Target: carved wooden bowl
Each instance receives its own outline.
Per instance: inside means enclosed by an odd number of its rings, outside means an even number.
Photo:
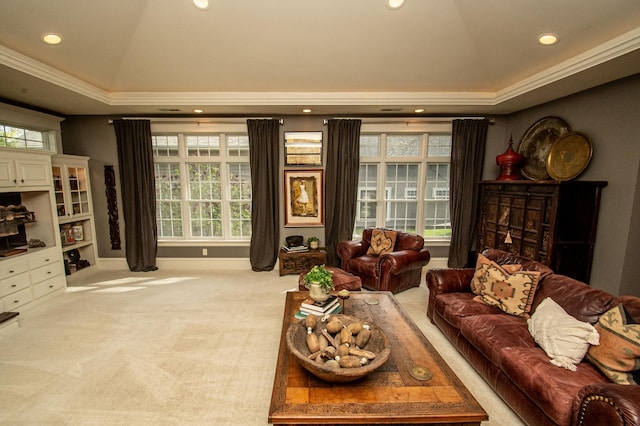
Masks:
[[[390,355],[390,345],[385,333],[373,324],[367,321],[362,321],[354,317],[343,315],[336,315],[346,326],[355,321],[359,321],[371,325],[371,336],[368,343],[363,349],[375,353],[376,357],[363,366],[352,368],[329,367],[315,360],[309,358],[310,352],[307,345],[307,331],[304,325],[304,321],[290,325],[287,331],[286,338],[287,347],[301,365],[305,369],[317,377],[328,382],[335,383],[341,383],[353,381],[361,378],[373,372],[385,363],[388,359]],[[313,332],[320,335],[324,326],[319,320]]]

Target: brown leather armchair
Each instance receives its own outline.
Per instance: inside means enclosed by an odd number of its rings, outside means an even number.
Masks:
[[[362,241],[342,241],[337,244],[337,253],[341,260],[341,269],[360,277],[364,288],[377,291],[389,291],[397,293],[420,285],[423,266],[427,265],[430,259],[430,252],[424,248],[424,238],[419,235],[397,231],[395,245],[392,252],[380,255],[367,254],[371,241],[373,228],[363,229]]]

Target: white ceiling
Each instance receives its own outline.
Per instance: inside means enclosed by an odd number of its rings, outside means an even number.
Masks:
[[[203,108],[206,114],[300,114],[303,107],[313,108],[313,114],[377,114],[408,115],[417,107],[425,108],[425,114],[504,114],[640,72],[640,0],[408,0],[398,11],[385,8],[385,0],[213,0],[211,9],[199,12],[189,0],[0,0],[0,98],[68,115],[81,114],[122,114],[126,115],[191,114],[193,108]],[[556,46],[540,46],[535,38],[546,31],[561,36]],[[39,38],[47,31],[63,35],[62,45],[46,46]]]

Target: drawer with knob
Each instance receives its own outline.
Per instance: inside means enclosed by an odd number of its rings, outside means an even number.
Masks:
[[[48,249],[46,250],[37,252],[32,254],[28,256],[28,265],[31,270],[47,265],[52,264],[61,260],[59,252],[55,249]]]
[[[3,297],[29,287],[30,283],[29,275],[27,273],[23,273],[15,276],[11,276],[2,280],[0,284],[0,297]]]
[[[0,299],[1,300],[5,311],[14,311],[18,308],[32,301],[33,300],[31,288],[29,287],[11,294]]]
[[[0,262],[0,280],[3,281],[13,276],[16,276],[29,270],[29,266],[26,257],[20,257],[16,259],[4,260]]]
[[[61,264],[62,263],[58,261],[53,263],[30,270],[31,280],[32,284],[36,284],[40,282],[56,276],[61,274],[63,270]]]
[[[35,300],[47,294],[57,290],[65,287],[65,279],[64,275],[59,275],[51,279],[38,283],[33,286],[33,294]]]

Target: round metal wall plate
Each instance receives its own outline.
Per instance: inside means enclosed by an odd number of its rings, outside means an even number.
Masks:
[[[565,181],[573,179],[580,175],[586,168],[590,162],[592,157],[592,146],[589,140],[584,134],[577,132],[571,132],[558,139],[552,146],[546,161],[546,168],[549,175],[554,179],[560,181]]]
[[[546,168],[546,159],[553,143],[560,138],[571,131],[569,125],[563,120],[557,117],[546,117],[539,120],[535,123],[526,131],[521,140],[518,150],[518,152],[525,157],[521,167],[521,174],[528,179],[535,180],[544,180],[550,178]]]

